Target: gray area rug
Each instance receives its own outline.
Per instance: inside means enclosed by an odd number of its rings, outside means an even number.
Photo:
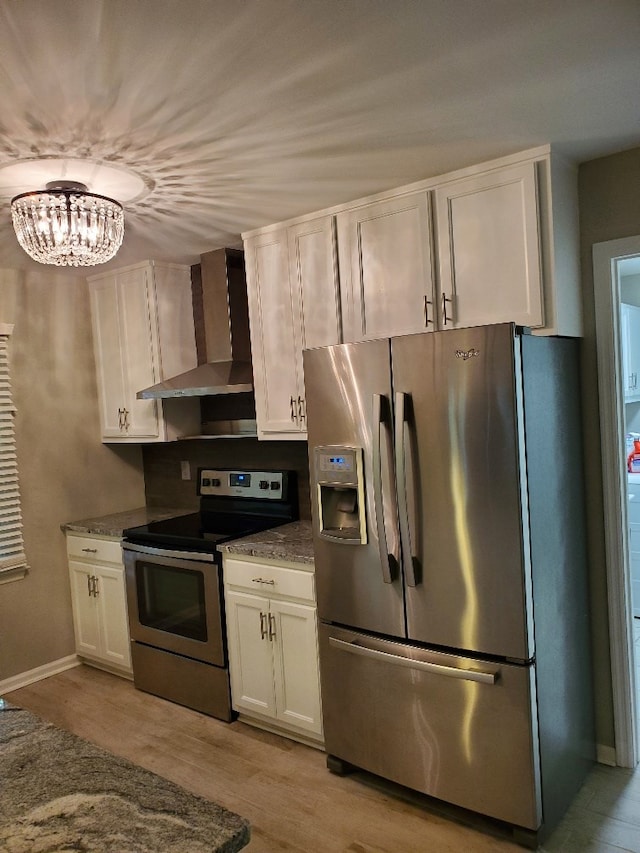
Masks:
[[[0,699],[0,852],[11,853],[232,853],[243,848],[250,839],[249,824],[245,819],[121,758],[115,756]]]

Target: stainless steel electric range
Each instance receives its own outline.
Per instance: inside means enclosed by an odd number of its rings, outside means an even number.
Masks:
[[[227,469],[199,469],[197,491],[200,498],[200,511],[155,522],[125,530],[123,542],[134,681],[137,688],[226,721],[232,720],[223,594],[222,557],[217,545],[298,519],[297,491],[294,472]]]

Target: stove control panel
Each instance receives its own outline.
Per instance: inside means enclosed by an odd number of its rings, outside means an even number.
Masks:
[[[286,472],[281,472],[232,469],[227,470],[215,469],[201,469],[199,473],[198,486],[198,493],[202,496],[227,496],[277,500],[286,499]]]

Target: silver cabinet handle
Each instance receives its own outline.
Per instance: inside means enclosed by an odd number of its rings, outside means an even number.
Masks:
[[[267,629],[266,624],[267,620],[267,616],[264,612],[260,611],[260,627],[261,639],[264,640],[267,636]]]
[[[369,648],[364,646],[330,637],[329,644],[338,649],[358,655],[383,661],[392,664],[448,677],[488,684],[495,684],[498,676],[497,672],[489,672],[473,669],[464,669],[426,661],[416,660]]]
[[[380,434],[382,429],[386,429],[385,416],[383,412],[383,398],[386,404],[386,399],[380,394],[373,394],[373,427],[372,431],[373,439],[372,446],[373,468],[373,491],[379,552],[383,581],[389,584],[393,582],[395,572],[398,566],[398,556],[390,552],[388,547],[382,478],[382,459]]]
[[[252,578],[252,583],[266,584],[275,586],[275,580],[271,579],[264,579],[260,577],[256,578]]]
[[[91,576],[87,574],[87,578],[88,594],[90,598],[92,595],[92,591]]]
[[[452,317],[449,317],[447,313],[447,302],[452,303],[452,299],[448,297],[444,292],[442,295],[442,307],[443,325],[447,325],[450,320],[452,320]]]
[[[304,399],[300,396],[297,397],[298,416],[301,423],[306,419],[305,403]]]
[[[268,614],[269,626],[269,640],[272,641],[276,638],[275,621],[275,617],[270,613]]]
[[[96,576],[92,576],[92,587],[93,593],[92,593],[94,597],[98,597],[99,593],[98,583],[98,579]]]
[[[129,421],[129,411],[125,408],[119,408],[118,411],[119,428],[122,432],[128,430],[130,426]]]
[[[291,421],[297,424],[298,422],[298,416],[296,406],[296,400],[292,395],[290,398],[290,405]]]
[[[95,548],[83,548],[82,551],[88,553],[97,553],[97,549]]]
[[[417,565],[417,558],[415,554],[415,538],[412,531],[411,524],[414,518],[416,496],[413,492],[413,474],[411,479],[412,493],[408,495],[409,487],[407,475],[407,468],[413,473],[414,467],[411,463],[407,466],[407,455],[410,450],[410,444],[405,441],[406,431],[405,426],[408,426],[408,417],[407,404],[410,400],[409,395],[398,391],[395,396],[395,436],[396,458],[396,481],[400,534],[403,552],[403,563],[407,585],[413,587],[417,585],[416,571]]]
[[[427,293],[424,296],[424,324],[426,329],[432,321],[429,318],[429,308],[432,304],[433,301],[429,300]]]

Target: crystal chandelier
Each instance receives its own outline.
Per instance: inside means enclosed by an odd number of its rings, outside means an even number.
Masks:
[[[66,181],[55,181],[46,184],[46,190],[21,193],[11,200],[12,219],[18,242],[30,257],[41,263],[62,266],[90,266],[107,262],[115,255],[122,243],[124,231],[123,208],[118,202],[106,197],[88,192],[88,187],[81,183]]]

